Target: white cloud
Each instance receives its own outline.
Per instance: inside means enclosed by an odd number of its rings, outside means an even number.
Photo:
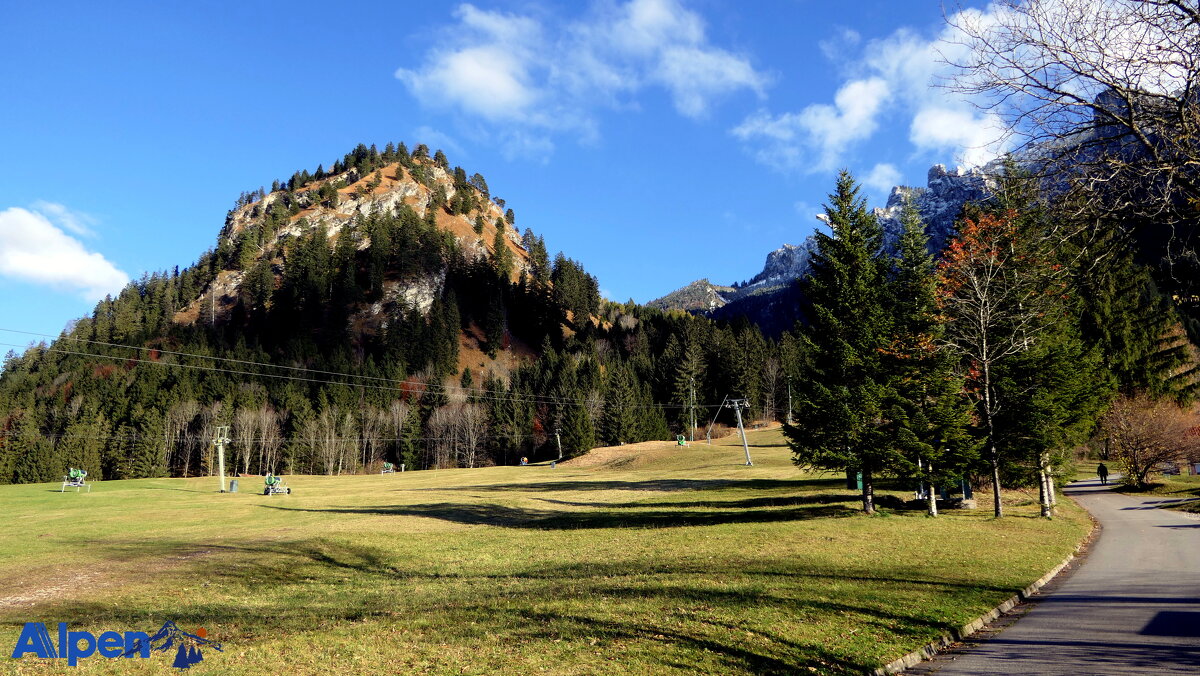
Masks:
[[[60,204],[40,200],[33,203],[32,209],[48,217],[58,225],[76,234],[87,237],[96,237],[92,228],[95,224],[95,219],[89,215],[84,213],[70,210]]]
[[[456,111],[489,124],[506,147],[543,150],[552,146],[549,135],[570,132],[585,143],[595,139],[597,126],[592,113],[598,108],[624,108],[637,105],[630,97],[653,86],[666,90],[679,114],[694,118],[705,117],[714,101],[746,89],[762,97],[768,78],[753,67],[747,58],[710,44],[701,15],[684,8],[678,0],[633,0],[620,4],[596,0],[583,17],[547,25],[532,16],[482,10],[467,3],[454,11],[457,23],[446,31],[440,47],[429,50],[420,66],[397,69],[396,76],[423,105]]]
[[[838,165],[847,146],[870,136],[878,127],[878,116],[890,96],[890,85],[880,77],[847,82],[837,93],[833,104],[811,104],[798,113],[786,113],[777,116],[761,111],[748,117],[742,124],[732,130],[741,140],[760,143],[759,158],[767,164],[789,168],[806,168],[813,171],[834,169]]]
[[[918,148],[936,151],[953,149],[956,161],[975,166],[981,165],[998,156],[1004,149],[1003,137],[1005,129],[1001,119],[989,114],[977,114],[973,111],[961,108],[928,105],[919,109],[914,116],[910,128],[910,139]]]
[[[541,39],[540,25],[531,18],[480,10],[469,4],[463,4],[454,13],[460,22],[459,31],[463,34],[462,43],[457,48],[446,49],[436,48],[428,53],[423,67],[416,70],[398,69],[395,76],[406,84],[418,99],[434,105],[456,107],[489,120],[526,118],[541,95],[532,81],[536,55],[534,49]]]
[[[880,193],[889,194],[892,188],[899,184],[901,180],[901,175],[897,168],[893,165],[888,163],[877,163],[861,180],[863,185]]]
[[[818,42],[818,46],[823,56],[830,61],[839,61],[848,50],[858,45],[861,40],[861,34],[850,28],[842,27],[836,30],[834,35]]]
[[[763,96],[764,77],[755,71],[746,60],[719,49],[707,49],[695,46],[664,48],[659,58],[659,63],[654,74],[654,79],[660,82],[670,91],[677,110],[688,117],[699,118],[706,115],[710,101],[742,89],[749,89]]]
[[[110,293],[117,293],[128,281],[128,276],[118,269],[101,254],[87,251],[83,244],[67,234],[52,222],[52,218],[63,224],[80,222],[82,218],[59,205],[41,203],[34,211],[14,206],[0,212],[0,275],[79,293],[85,300],[95,301]]]
[[[800,200],[793,203],[793,209],[805,225],[811,225],[823,211],[820,207],[816,207],[804,200]]]
[[[897,29],[890,36],[865,42],[855,60],[847,57],[861,38],[849,29],[819,45],[827,57],[845,62],[846,76],[830,104],[812,104],[796,112],[772,113],[759,111],[731,130],[764,163],[780,169],[802,168],[821,172],[847,163],[847,153],[873,136],[883,120],[898,118],[909,122],[909,139],[919,152],[942,157],[949,153],[956,162],[973,165],[984,163],[1007,150],[998,118],[981,112],[969,101],[939,85],[951,74],[946,62],[962,54],[961,35],[950,25],[936,35],[926,38],[908,28]],[[994,9],[990,7],[986,11],[964,10],[973,21],[992,22]]]

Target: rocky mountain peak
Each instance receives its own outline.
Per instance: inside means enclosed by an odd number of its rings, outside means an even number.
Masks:
[[[936,251],[941,250],[954,233],[954,222],[965,203],[985,199],[994,187],[994,175],[1001,167],[994,163],[981,168],[948,168],[941,164],[934,165],[928,170],[926,187],[897,186],[892,189],[885,207],[873,209],[884,229],[886,245],[890,247],[897,241],[902,229],[900,218],[905,200],[912,200],[925,225],[930,238],[930,249]]]
[[[931,250],[940,251],[955,232],[955,221],[965,203],[985,199],[994,188],[994,176],[1002,169],[998,161],[979,168],[949,168],[939,163],[928,170],[926,187],[896,186],[891,190],[885,206],[872,210],[884,228],[885,250],[894,247],[902,230],[900,217],[906,200],[911,200],[925,224]],[[744,284],[726,287],[711,284],[707,279],[698,281],[668,295],[650,302],[651,306],[698,311],[707,311],[724,306],[723,315],[734,314],[740,302],[748,300],[748,307],[761,308],[773,306],[760,298],[765,294],[774,294],[790,287],[795,280],[807,274],[816,244],[815,237],[810,236],[799,244],[787,244],[767,254],[763,270]],[[707,304],[710,297],[721,299],[712,305]],[[763,317],[754,320],[763,326]],[[817,219],[826,221],[822,213]]]

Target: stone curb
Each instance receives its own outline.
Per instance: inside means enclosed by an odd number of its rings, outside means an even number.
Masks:
[[[871,672],[872,676],[885,676],[898,673],[933,657],[944,648],[975,633],[1035,593],[1049,582],[1077,557],[1075,556],[1090,543],[1098,528],[1098,524],[1090,515],[1091,529],[1067,558],[1040,578],[996,607],[955,631],[944,634],[938,639]]]

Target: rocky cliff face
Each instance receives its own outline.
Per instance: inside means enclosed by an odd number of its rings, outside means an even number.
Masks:
[[[784,244],[781,248],[769,253],[766,260],[763,271],[759,273],[748,282],[744,289],[749,289],[753,287],[768,288],[787,284],[808,270],[815,243],[813,238],[809,237],[800,245]]]
[[[994,187],[994,175],[1000,168],[998,164],[993,163],[981,168],[964,169],[956,168],[948,170],[944,165],[938,164],[929,169],[926,188],[897,186],[892,189],[885,207],[873,209],[884,228],[886,246],[891,247],[897,241],[902,229],[900,218],[905,199],[911,199],[919,212],[930,238],[930,250],[939,252],[954,234],[954,222],[965,203],[985,199]]]
[[[435,205],[435,194],[440,191],[444,203],[449,203],[457,194],[454,178],[441,167],[427,160],[419,162],[427,177],[421,180],[395,162],[363,175],[353,169],[313,181],[294,191],[277,190],[229,212],[219,242],[234,248],[254,227],[270,233],[255,246],[255,260],[269,260],[278,279],[286,265],[288,243],[323,226],[333,248],[339,237],[355,236],[356,248],[362,251],[371,245],[370,237],[358,231],[360,223],[373,214],[394,213],[406,205],[424,219],[432,208],[437,226],[453,236],[467,258],[486,258],[493,254],[490,250],[496,231],[496,223],[504,221],[504,210],[488,199],[478,199],[476,208],[465,214],[452,214]],[[225,318],[236,305],[244,275],[244,271],[222,271],[195,301],[175,315],[176,322],[190,324],[203,317]],[[418,275],[402,280],[389,279],[384,283],[386,298],[393,306],[413,308],[426,314],[445,284],[445,270],[435,274]],[[528,253],[515,229],[505,226],[505,236],[514,261],[513,279],[531,271]],[[384,303],[376,303],[363,308],[349,319],[351,323],[387,323]],[[273,208],[290,214],[282,225],[269,229],[264,226]],[[331,186],[337,194],[334,200],[320,192]],[[473,231],[477,217],[483,220],[483,233]]]

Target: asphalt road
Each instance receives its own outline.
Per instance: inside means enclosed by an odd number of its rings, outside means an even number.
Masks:
[[[1007,674],[1104,675],[1200,674],[1200,520],[1156,507],[1163,499],[1152,496],[1145,498],[1119,495],[1095,480],[1074,483],[1064,491],[1075,498],[1103,525],[1100,535],[1083,563],[1064,581],[1038,600],[1021,619],[978,644],[925,663],[911,671],[942,676]]]

